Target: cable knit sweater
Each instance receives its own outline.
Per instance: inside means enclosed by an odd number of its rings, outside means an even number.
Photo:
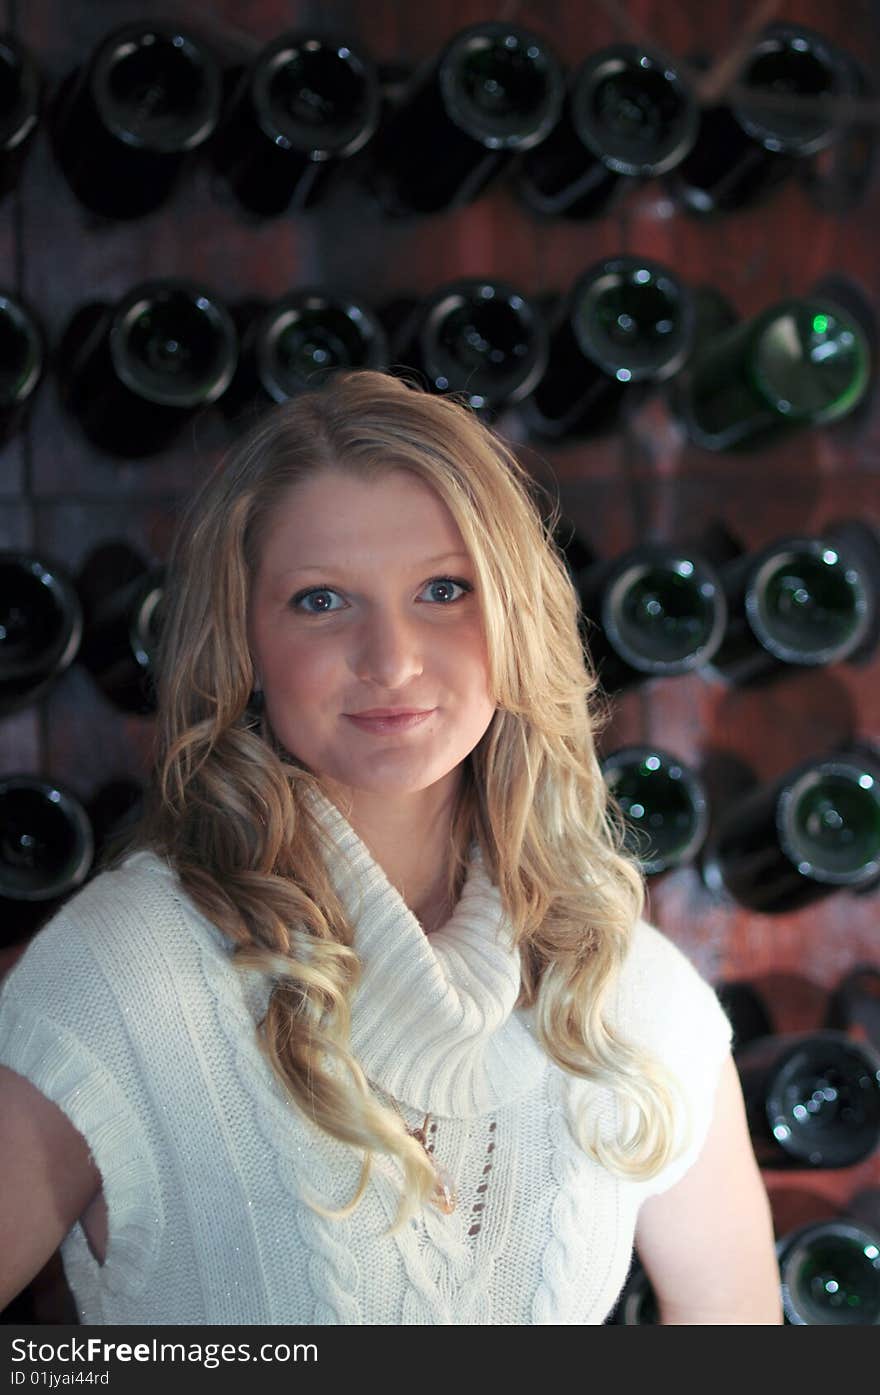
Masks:
[[[343,1221],[324,1220],[304,1203],[307,1194],[334,1208],[352,1199],[362,1155],[327,1136],[290,1103],[258,1048],[255,1030],[271,989],[265,976],[232,968],[228,940],[194,907],[166,863],[144,851],[96,877],[36,936],[0,988],[0,1061],[29,1079],[64,1111],[87,1141],[103,1179],[110,1225],[106,1261],[96,1262],[79,1221],[62,1242],[64,1268],[84,1324],[599,1324],[612,1308],[628,1272],[639,1204],[679,1179],[697,1156],[710,1123],[719,1068],[730,1047],[730,1026],[711,988],[677,947],[649,923],[639,922],[616,989],[613,1016],[619,1030],[658,1054],[681,1080],[677,1159],[647,1184],[619,1179],[584,1155],[570,1129],[571,1110],[585,1100],[607,1134],[618,1125],[615,1097],[556,1068],[536,1040],[529,1010],[516,1009],[521,967],[499,899],[475,845],[462,895],[448,923],[428,936],[349,824],[329,801],[315,794],[315,804],[338,850],[330,874],[356,926],[355,947],[364,968],[352,1007],[352,1045],[368,1077],[397,1100],[410,1126],[432,1113],[429,1145],[456,1182],[459,1205],[449,1216],[429,1206],[395,1238],[382,1235],[395,1217],[401,1171],[381,1155],[358,1210]]]

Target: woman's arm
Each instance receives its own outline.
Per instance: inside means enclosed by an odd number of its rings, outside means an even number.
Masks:
[[[750,1139],[740,1081],[732,1056],[727,1056],[716,1092],[712,1124],[699,1158],[679,1181],[665,1192],[648,1199],[639,1210],[635,1240],[640,1260],[653,1286],[662,1324],[782,1324],[780,1285],[769,1202]]]
[[[23,1077],[0,1065],[0,1308],[5,1307],[41,1270],[74,1223],[101,1188],[102,1178],[92,1159],[86,1141],[60,1109]]]

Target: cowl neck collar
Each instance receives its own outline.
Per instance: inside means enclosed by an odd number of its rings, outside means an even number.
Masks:
[[[490,880],[477,843],[472,845],[465,884],[452,916],[429,936],[346,818],[323,793],[311,787],[304,793],[330,842],[327,859],[329,875],[355,929],[354,947],[363,968],[352,1002],[351,1049],[371,1082],[401,1102],[442,1117],[476,1117],[518,1097],[531,1087],[546,1064],[546,1057],[515,1005],[520,989],[521,960],[497,887]]]

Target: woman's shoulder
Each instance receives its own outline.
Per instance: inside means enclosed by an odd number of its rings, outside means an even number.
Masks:
[[[633,926],[629,945],[622,969],[622,978],[634,988],[659,987],[666,981],[682,983],[700,983],[708,988],[708,982],[691,957],[670,935],[646,919],[640,918]]]
[[[688,954],[666,933],[645,919],[640,919],[633,928],[628,951],[620,975],[617,1000],[618,1014],[625,1019],[627,1029],[655,1045],[660,1041],[680,1041],[684,1049],[691,1049],[695,1039],[710,1037],[722,1051],[730,1044],[730,1024],[713,987]]]
[[[95,874],[83,888],[67,899],[35,935],[10,974],[15,979],[25,972],[67,974],[83,977],[98,967],[104,978],[137,965],[142,973],[158,972],[162,965],[181,969],[199,953],[200,947],[222,952],[223,936],[200,912],[182,886],[173,868],[153,850],[138,850],[117,864]]]

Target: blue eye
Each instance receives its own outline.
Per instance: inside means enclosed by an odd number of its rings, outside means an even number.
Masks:
[[[296,594],[292,599],[290,604],[294,608],[299,609],[305,614],[314,616],[335,613],[338,607],[323,606],[316,610],[304,607],[303,602],[317,596],[339,596],[338,592],[329,587],[319,587],[306,590]],[[437,577],[426,583],[426,589],[438,586],[457,588],[465,594],[440,602],[446,607],[464,599],[464,595],[472,591],[473,587],[469,582],[448,577]]]

